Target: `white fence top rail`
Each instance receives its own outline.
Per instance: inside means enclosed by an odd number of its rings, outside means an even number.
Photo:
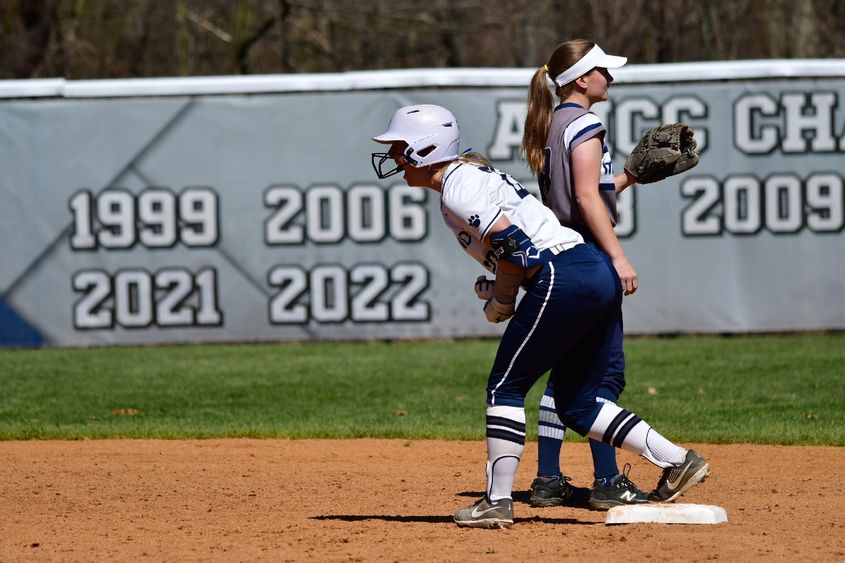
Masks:
[[[527,87],[535,68],[475,68],[429,69],[413,69],[320,73],[161,78],[85,80],[46,79],[0,80],[0,98],[89,98],[210,95],[369,90],[406,88],[451,87]],[[654,64],[629,65],[613,71],[616,84],[693,82],[744,79],[845,78],[845,59],[768,59],[758,60]]]

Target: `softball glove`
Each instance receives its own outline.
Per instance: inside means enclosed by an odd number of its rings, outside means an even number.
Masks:
[[[629,156],[624,166],[625,170],[637,179],[637,183],[644,184],[652,183],[686,171],[697,165],[699,161],[699,154],[696,150],[697,146],[692,128],[682,123],[662,125],[646,132]]]

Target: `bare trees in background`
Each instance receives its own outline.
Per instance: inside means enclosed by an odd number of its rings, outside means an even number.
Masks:
[[[624,54],[634,63],[773,58],[845,58],[845,3],[840,0],[587,0],[382,0],[360,1],[330,0],[0,0],[0,78],[63,77],[73,79],[122,77],[289,73],[425,67],[539,67],[558,42],[581,36],[597,41],[608,51]]]

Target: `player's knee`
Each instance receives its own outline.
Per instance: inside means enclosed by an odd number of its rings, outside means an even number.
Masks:
[[[494,405],[518,407],[524,407],[524,396],[518,393],[512,391],[499,389],[495,390],[487,389],[487,405]]]
[[[585,436],[589,430],[595,418],[595,408],[584,405],[583,406],[573,405],[564,412],[558,414],[561,420],[566,427],[573,430],[581,436]]]
[[[605,399],[612,402],[617,402],[624,388],[624,379],[620,382],[615,381],[611,384],[604,382],[597,392],[597,398]]]

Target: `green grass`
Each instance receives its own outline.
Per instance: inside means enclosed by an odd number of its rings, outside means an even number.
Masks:
[[[333,343],[22,350],[0,350],[0,439],[283,437],[301,438],[362,437],[481,439],[484,433],[484,388],[497,343],[491,339],[447,342]],[[669,437],[683,441],[845,445],[845,333],[779,336],[627,338],[628,386],[620,401]],[[544,384],[537,384],[527,398],[529,437],[536,438],[536,407]]]

